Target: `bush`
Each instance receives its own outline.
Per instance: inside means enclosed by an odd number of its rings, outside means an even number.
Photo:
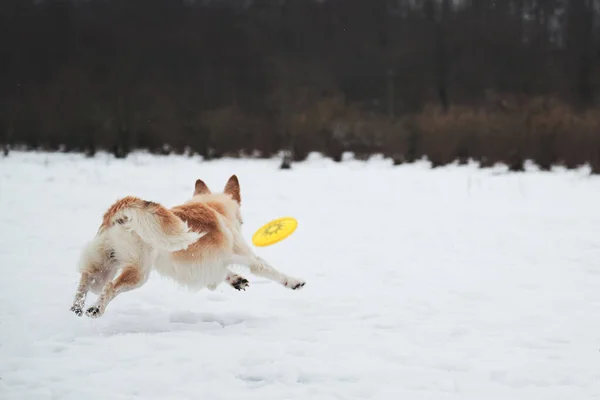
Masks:
[[[588,162],[593,166],[599,164],[598,148],[600,133],[600,110],[593,109],[582,112],[577,112],[564,104],[552,99],[534,98],[520,104],[517,108],[492,110],[483,108],[465,107],[452,107],[446,112],[434,107],[429,107],[414,117],[416,134],[419,138],[418,152],[428,157],[434,167],[444,165],[457,160],[463,164],[470,158],[479,161],[482,166],[490,166],[499,162],[507,164],[512,171],[524,170],[524,160],[531,159],[543,170],[549,170],[553,165],[562,164],[569,168],[574,168]]]

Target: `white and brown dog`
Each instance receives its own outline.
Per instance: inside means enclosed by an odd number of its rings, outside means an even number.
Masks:
[[[193,197],[183,204],[169,209],[159,204],[134,197],[126,197],[115,202],[106,212],[97,234],[83,251],[79,267],[81,277],[71,310],[79,316],[83,314],[86,296],[89,291],[99,295],[96,304],[87,309],[86,316],[97,317],[103,315],[109,302],[122,293],[142,286],[147,280],[152,267],[162,275],[167,276],[179,283],[195,289],[207,288],[213,290],[224,281],[237,290],[245,290],[249,281],[227,269],[229,265],[236,264],[248,266],[253,274],[275,281],[288,288],[295,290],[303,288],[305,281],[285,275],[254,254],[241,235],[240,190],[238,179],[235,175],[228,180],[223,193],[213,194],[202,180],[197,180]]]

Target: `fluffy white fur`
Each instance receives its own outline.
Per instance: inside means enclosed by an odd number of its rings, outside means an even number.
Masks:
[[[109,302],[119,294],[142,286],[147,280],[152,269],[191,289],[207,288],[213,290],[224,281],[239,291],[248,287],[248,280],[231,272],[227,267],[233,264],[247,266],[253,274],[272,280],[288,288],[295,290],[303,288],[305,281],[288,276],[278,271],[261,258],[255,255],[242,236],[239,204],[226,194],[197,194],[187,204],[217,202],[224,210],[223,215],[217,212],[218,231],[222,234],[217,245],[202,247],[195,243],[210,232],[193,232],[184,221],[173,215],[178,221],[177,230],[166,233],[157,216],[150,212],[134,207],[128,207],[118,211],[112,219],[120,221],[102,229],[83,250],[79,266],[81,278],[71,310],[78,315],[82,315],[88,290],[99,295],[95,305],[87,309],[86,316],[95,317],[102,316]],[[178,257],[177,251],[187,251],[187,258]]]
[[[178,220],[177,232],[166,235],[156,215],[144,209],[128,208],[117,214],[116,219],[121,218],[125,220],[122,226],[128,230],[136,233],[144,242],[157,249],[168,251],[174,251],[183,250],[206,234],[207,232],[192,232],[184,221]]]

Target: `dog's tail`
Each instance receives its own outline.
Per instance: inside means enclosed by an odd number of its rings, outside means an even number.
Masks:
[[[176,251],[183,250],[206,234],[208,232],[197,232],[191,231],[187,224],[166,208],[160,204],[143,200],[135,197],[129,196],[115,202],[104,214],[103,221],[99,232],[118,224],[128,230],[136,233],[146,243],[156,248],[168,251]]]

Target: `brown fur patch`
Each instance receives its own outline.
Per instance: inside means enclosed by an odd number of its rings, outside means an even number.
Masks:
[[[206,205],[201,203],[191,203],[173,207],[171,211],[175,216],[187,223],[191,229],[197,232],[204,232],[218,229],[218,223],[217,218],[212,209]]]
[[[211,192],[207,185],[200,179],[198,179],[195,183],[195,188],[194,195],[208,194],[212,193]]]
[[[236,175],[232,175],[227,182],[224,191],[224,193],[229,195],[230,196],[239,204],[241,204],[241,198],[240,187],[238,179]]]
[[[204,236],[184,250],[173,252],[174,257],[183,261],[191,261],[200,258],[202,254],[208,252],[221,246],[224,240],[224,236],[219,224],[217,215],[217,211],[205,204],[199,203],[192,203],[173,207],[171,210],[176,216],[188,224],[191,229],[196,232],[208,232]]]
[[[205,204],[220,214],[225,217],[227,217],[226,213],[226,209],[224,205],[222,203],[218,202],[206,202]]]
[[[159,220],[163,229],[166,234],[177,234],[180,230],[181,225],[177,215],[163,206],[157,203],[150,203],[152,204],[148,207],[148,211],[152,212]]]
[[[113,222],[113,218],[116,214],[125,209],[130,208],[140,208],[144,206],[144,201],[136,197],[130,196],[125,197],[125,198],[118,200],[107,210],[103,216],[102,223],[99,230],[101,231],[111,226]]]
[[[117,278],[114,284],[114,289],[117,290],[121,287],[134,286],[140,282],[141,278],[141,274],[138,268],[134,266],[128,266],[123,269],[121,273]]]
[[[158,203],[150,201],[146,201],[132,196],[128,196],[116,201],[105,213],[99,231],[109,228],[114,223],[123,224],[127,222],[125,218],[119,218],[115,220],[115,215],[124,210],[129,208],[146,209],[154,214],[159,220],[166,234],[174,234],[178,232],[180,227],[180,222],[175,215],[163,206]]]

